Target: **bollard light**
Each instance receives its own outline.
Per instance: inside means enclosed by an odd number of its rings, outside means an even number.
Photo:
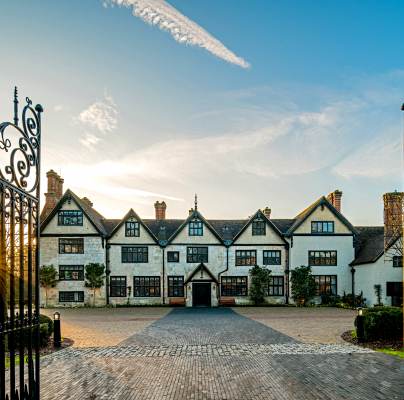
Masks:
[[[362,316],[363,314],[363,310],[360,306],[357,310],[358,312],[358,316]]]
[[[364,320],[363,310],[362,308],[358,308],[357,310],[358,314],[356,318],[356,331],[357,339],[359,343],[363,343],[365,341],[365,337]]]
[[[59,312],[55,312],[54,315],[54,347],[59,348],[61,347],[61,331],[60,318],[60,314]]]

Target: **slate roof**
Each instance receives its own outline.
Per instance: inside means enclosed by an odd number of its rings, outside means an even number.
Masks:
[[[361,227],[355,227],[358,233],[356,237],[357,243],[356,257],[355,258],[351,265],[357,265],[374,262],[382,256],[384,252],[384,226],[363,226]]]

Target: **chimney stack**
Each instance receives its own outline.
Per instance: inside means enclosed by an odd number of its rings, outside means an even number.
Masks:
[[[41,214],[41,219],[44,220],[51,212],[63,195],[63,185],[64,181],[56,172],[51,169],[51,170],[47,172],[46,177],[47,175],[47,193],[45,193],[45,204]]]
[[[265,207],[262,211],[265,216],[269,219],[270,219],[271,213],[271,209],[269,207]]]
[[[383,196],[384,208],[384,229],[385,243],[389,245],[393,244],[396,240],[403,232],[403,214],[404,192],[396,192],[385,193]]]
[[[342,191],[338,190],[336,190],[332,192],[327,196],[327,200],[337,209],[337,211],[341,212],[341,208],[342,196]]]
[[[92,207],[93,207],[93,203],[86,197],[84,197],[81,199],[87,206]]]
[[[156,201],[154,205],[155,209],[155,219],[158,220],[165,220],[166,216],[166,209],[167,207],[165,202],[163,200],[162,202]]]

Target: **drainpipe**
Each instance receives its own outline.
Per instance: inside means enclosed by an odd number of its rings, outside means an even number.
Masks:
[[[289,284],[290,260],[289,249],[289,245],[288,243],[285,247],[286,252],[286,268],[285,272],[286,284],[286,300],[285,298],[286,304],[289,304],[289,290],[290,286]]]
[[[162,288],[163,294],[162,298],[163,302],[163,306],[165,303],[165,247],[162,247],[162,258],[163,256],[162,263],[162,269],[163,277]]]
[[[109,284],[110,266],[110,243],[109,245],[107,241],[106,248],[106,304],[109,305]]]
[[[355,270],[354,266],[351,266],[351,270],[352,286],[352,291],[353,307],[354,309],[356,308],[356,304],[355,287]]]
[[[218,273],[218,290],[219,296],[218,294],[219,304],[220,302],[220,296],[221,298],[220,289],[220,285],[221,285],[220,281],[220,277],[224,272],[228,271],[229,267],[229,249],[230,243],[224,245],[226,245],[226,268]]]

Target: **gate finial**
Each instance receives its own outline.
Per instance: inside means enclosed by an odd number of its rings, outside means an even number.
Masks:
[[[15,86],[14,93],[14,124],[18,126],[18,120],[19,122],[18,113],[18,91],[17,86]]]

